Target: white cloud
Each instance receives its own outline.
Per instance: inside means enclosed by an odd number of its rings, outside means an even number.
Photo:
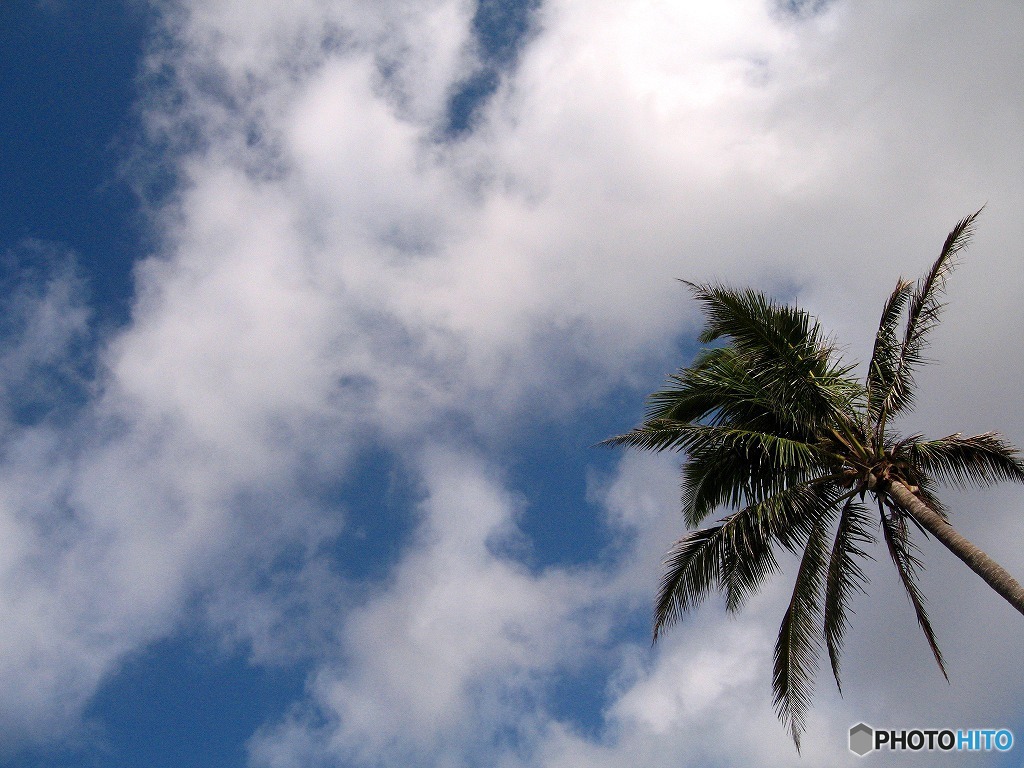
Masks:
[[[396,761],[411,765],[434,764],[439,750],[458,762],[489,748],[500,732],[528,728],[541,677],[589,655],[608,630],[609,606],[593,605],[594,588],[602,576],[551,569],[538,574],[495,552],[495,546],[512,531],[518,504],[479,460],[458,450],[432,449],[420,467],[426,486],[417,543],[379,593],[347,618],[337,665],[323,670],[314,684],[315,705],[328,724],[307,732],[308,721],[300,718],[264,733],[253,746],[257,764],[289,766],[296,757],[281,745],[298,744],[328,764],[333,753],[362,765]]]
[[[531,571],[501,552],[502,537],[515,537],[519,498],[493,466],[519,420],[544,420],[571,430],[573,415],[651,366],[672,366],[677,335],[693,330],[693,308],[673,278],[730,279],[798,297],[861,356],[880,305],[898,274],[924,270],[953,221],[989,199],[976,246],[952,284],[949,324],[935,345],[947,362],[923,380],[922,426],[1001,426],[1020,443],[1024,434],[1013,396],[1024,369],[1013,349],[1022,276],[1013,256],[1024,234],[1020,220],[1020,10],[1008,2],[939,10],[933,4],[832,3],[822,15],[796,20],[770,3],[544,3],[533,39],[469,136],[454,143],[440,138],[448,97],[475,66],[469,2],[372,2],[163,3],[169,43],[150,57],[174,82],[147,104],[153,141],[169,140],[181,185],[160,213],[161,247],[138,267],[138,296],[130,325],[105,347],[95,394],[72,428],[15,429],[6,439],[0,531],[4,532],[0,721],[17,738],[69,719],[122,657],[175,626],[187,596],[202,595],[212,627],[262,660],[287,657],[292,637],[320,670],[292,718],[264,729],[252,748],[259,765],[303,765],[337,756],[369,764],[598,766],[798,763],[769,702],[770,656],[784,583],[734,621],[710,606],[651,652],[616,633],[656,583],[660,555],[678,532],[673,461],[630,456],[593,493],[628,546],[592,568]],[[947,641],[955,687],[939,680],[891,578],[882,570],[850,636],[848,701],[822,690],[805,759],[843,764],[845,729],[857,719],[1012,717],[1022,691],[1012,681],[1013,617],[942,552],[928,552],[937,629]],[[383,585],[352,598],[325,548],[345,527],[308,486],[345,471],[349,457],[371,442],[393,449],[423,481],[419,534]],[[597,735],[553,716],[544,698],[553,680],[595,660],[617,669]],[[81,306],[52,291],[34,305],[39,330],[10,349],[58,349],[83,319]],[[965,498],[996,510],[965,529],[1024,573],[1010,536],[1019,494]],[[256,586],[283,550],[298,547],[300,567]],[[44,323],[56,305],[76,308],[67,327]],[[287,616],[305,617],[288,635]]]

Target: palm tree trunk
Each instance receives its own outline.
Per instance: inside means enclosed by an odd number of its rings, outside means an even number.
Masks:
[[[904,483],[897,481],[877,481],[876,490],[886,493],[903,509],[985,581],[994,590],[1024,615],[1024,587],[1003,568],[983,551],[960,534],[944,519],[916,496]]]

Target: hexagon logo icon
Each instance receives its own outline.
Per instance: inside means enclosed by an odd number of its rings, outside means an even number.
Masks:
[[[864,723],[859,723],[850,729],[849,734],[849,750],[859,756],[864,756],[873,750],[873,732],[872,728]]]

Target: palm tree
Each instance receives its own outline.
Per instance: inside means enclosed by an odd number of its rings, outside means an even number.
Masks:
[[[604,442],[648,451],[684,451],[682,508],[688,527],[696,528],[719,507],[732,510],[716,524],[688,532],[669,551],[654,613],[654,639],[715,589],[723,591],[728,611],[735,611],[780,567],[775,555],[779,549],[800,555],[792,596],[784,614],[774,652],[773,692],[775,709],[799,748],[823,639],[840,692],[840,663],[850,598],[867,584],[862,564],[879,531],[942,674],[947,674],[916,578],[922,566],[913,536],[932,534],[1015,608],[1024,614],[1024,587],[992,559],[953,529],[935,492],[936,485],[985,486],[1004,480],[1024,482],[1024,462],[1016,449],[995,433],[930,439],[894,432],[891,422],[914,405],[915,378],[930,331],[939,323],[945,282],[969,240],[979,211],[956,224],[930,271],[915,284],[900,279],[885,304],[865,377],[857,378],[813,317],[798,307],[782,305],[753,290],[737,291],[719,284],[688,284],[703,307],[706,323],[698,341],[706,346],[690,366],[671,376],[668,387],[650,396],[645,420],[637,429]]]

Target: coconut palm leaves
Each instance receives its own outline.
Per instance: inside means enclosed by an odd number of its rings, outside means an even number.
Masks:
[[[954,226],[930,271],[915,284],[901,279],[885,303],[864,380],[857,379],[812,315],[750,290],[738,291],[719,284],[687,284],[702,307],[706,322],[698,341],[707,346],[688,367],[669,377],[668,387],[650,396],[645,420],[634,430],[605,442],[644,450],[685,452],[687,458],[682,471],[682,512],[691,531],[670,549],[654,612],[654,638],[715,590],[723,592],[728,610],[733,611],[781,568],[775,554],[785,550],[799,557],[795,582],[775,646],[773,682],[775,708],[799,747],[821,648],[824,644],[838,685],[850,600],[867,585],[863,566],[880,534],[941,671],[946,671],[916,579],[922,564],[913,538],[919,531],[933,534],[1024,614],[1024,587],[950,527],[935,492],[936,485],[985,486],[1002,481],[1024,481],[1024,463],[1015,448],[994,433],[927,440],[918,434],[906,438],[892,431],[889,421],[908,412],[914,404],[914,374],[923,362],[929,333],[939,323],[945,282],[970,238],[977,212]],[[712,526],[699,527],[719,509],[732,510]]]
[[[979,211],[959,222],[948,235],[939,256],[928,273],[918,283],[914,290],[901,279],[886,305],[879,328],[867,378],[868,412],[875,423],[878,439],[884,431],[887,418],[912,406],[914,394],[913,372],[923,361],[922,354],[930,331],[938,324],[943,304],[941,300],[946,280],[956,265],[958,255],[968,244]],[[905,304],[909,304],[902,342],[898,344],[894,333],[896,321]]]

